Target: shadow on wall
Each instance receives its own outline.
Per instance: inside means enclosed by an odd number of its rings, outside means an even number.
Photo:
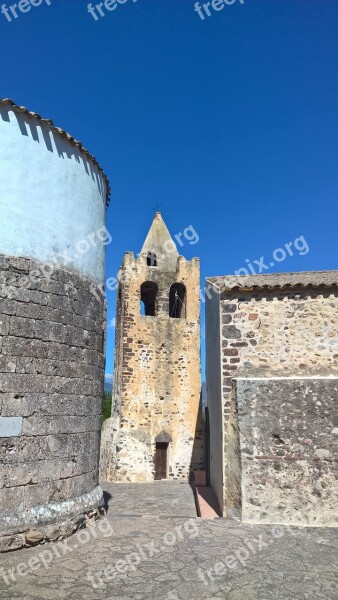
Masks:
[[[37,143],[44,144],[47,150],[52,153],[57,153],[59,158],[63,159],[67,158],[71,160],[75,159],[76,163],[82,164],[88,176],[90,176],[97,186],[101,195],[105,197],[104,183],[93,164],[80,149],[73,138],[67,134],[69,141],[64,140],[61,134],[61,129],[59,134],[51,130],[52,121],[45,120],[45,123],[23,113],[18,114],[9,106],[0,106],[0,116],[3,122],[11,123],[15,118],[22,135],[30,138]]]
[[[205,445],[205,421],[204,412],[202,408],[202,390],[200,396],[198,415],[195,427],[195,432],[193,445],[189,471],[189,481],[194,484],[195,476],[195,471],[206,470]]]

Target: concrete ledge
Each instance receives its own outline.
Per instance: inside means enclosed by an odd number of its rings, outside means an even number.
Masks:
[[[34,526],[41,526],[56,523],[70,519],[79,515],[84,514],[93,509],[103,506],[103,492],[101,487],[99,485],[90,492],[75,498],[63,502],[30,508],[21,514],[6,515],[0,517],[0,530],[2,534],[23,532]]]

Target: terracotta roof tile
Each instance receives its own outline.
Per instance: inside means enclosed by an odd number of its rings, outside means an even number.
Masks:
[[[333,270],[331,271],[313,271],[303,272],[281,273],[250,275],[246,276],[244,275],[238,276],[234,275],[214,277],[207,278],[207,282],[213,285],[220,290],[225,292],[228,290],[245,290],[282,288],[316,288],[320,287],[333,288],[338,287],[338,271]]]

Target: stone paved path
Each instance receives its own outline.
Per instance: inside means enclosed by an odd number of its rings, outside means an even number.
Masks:
[[[111,496],[107,520],[79,532],[65,543],[49,544],[0,556],[2,572],[9,584],[0,578],[0,598],[4,600],[24,599],[31,600],[226,600],[337,600],[337,529],[303,529],[262,526],[250,526],[220,519],[208,522],[189,515],[193,510],[189,486],[180,486],[171,481],[159,484],[131,486],[110,486],[104,487]],[[145,515],[129,516],[142,505],[146,508]],[[185,516],[179,517],[176,508],[187,510]]]
[[[152,515],[188,517],[196,517],[197,515],[194,492],[192,487],[188,484],[175,481],[162,481],[164,480],[151,483],[137,484],[139,483],[113,484],[105,483],[104,488],[109,504],[114,512],[114,516],[145,515]]]

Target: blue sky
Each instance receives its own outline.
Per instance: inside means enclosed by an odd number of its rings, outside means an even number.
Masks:
[[[200,256],[202,277],[229,274],[255,260],[276,263],[265,272],[337,268],[336,258],[338,177],[337,158],[338,132],[338,0],[246,0],[242,5],[239,0],[202,20],[194,10],[194,0],[129,0],[96,21],[88,14],[86,0],[44,0],[42,5],[10,22],[0,13],[1,97],[9,97],[57,123],[83,142],[104,167],[112,185],[112,199],[106,221],[114,240],[107,250],[107,276],[114,276],[126,250],[139,251],[150,224],[157,201],[172,234],[183,232],[190,224],[199,235],[199,243],[181,248],[186,257]],[[307,242],[298,242],[284,260],[271,260],[275,250],[301,237]],[[108,327],[107,372],[113,372],[114,328]],[[115,306],[114,293],[108,293],[109,323],[114,318]]]

